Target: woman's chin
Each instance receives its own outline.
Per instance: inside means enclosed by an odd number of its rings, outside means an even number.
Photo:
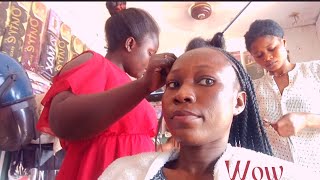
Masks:
[[[198,138],[190,137],[185,137],[181,138],[177,137],[176,140],[180,142],[180,145],[187,146],[200,146],[204,144],[205,144],[205,142],[201,142]]]
[[[138,79],[142,78],[144,74],[144,72],[140,72],[142,73],[138,73],[133,76],[137,79]]]
[[[142,75],[136,74],[129,74],[128,72],[128,76],[129,75],[131,79],[139,79],[143,76]]]

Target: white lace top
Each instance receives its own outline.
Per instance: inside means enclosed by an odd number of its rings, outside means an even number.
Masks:
[[[316,114],[320,114],[320,61],[309,61],[311,62],[297,63],[294,69],[288,73],[289,77],[289,85],[284,90],[282,96],[272,76],[268,74],[259,79],[254,80],[255,89],[261,117],[267,119],[272,123],[276,122],[281,116],[291,112],[307,112]],[[298,164],[310,168],[316,172],[320,172],[320,129],[304,129],[295,136],[288,138],[280,137],[274,129],[270,125],[266,130],[275,155],[276,157],[297,163]]]
[[[214,166],[213,175],[213,180],[231,180],[229,179],[238,180],[243,179],[248,180],[259,179],[266,180],[270,179],[293,180],[319,180],[320,175],[312,172],[311,170],[304,168],[290,162],[282,160],[278,158],[270,156],[250,150],[244,148],[234,147],[232,147],[229,143],[226,150]],[[149,180],[155,177],[156,175],[166,162],[176,159],[180,153],[176,150],[164,152],[155,152],[143,153],[131,156],[123,157],[116,160],[102,173],[98,180]],[[234,170],[238,167],[238,171]]]

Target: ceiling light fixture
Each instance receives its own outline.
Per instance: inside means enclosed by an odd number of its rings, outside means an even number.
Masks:
[[[202,20],[206,19],[211,15],[212,11],[211,5],[209,3],[205,2],[195,2],[190,8],[191,15],[194,19],[198,20]]]

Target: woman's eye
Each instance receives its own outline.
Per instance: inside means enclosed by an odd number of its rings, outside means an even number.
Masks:
[[[264,55],[260,54],[256,54],[255,56],[254,54],[254,58],[260,58]]]
[[[166,85],[166,87],[171,88],[175,88],[179,86],[179,83],[177,82],[168,82]]]
[[[268,49],[268,51],[272,51],[271,52],[275,50],[275,48],[270,48],[272,49]]]
[[[202,85],[206,86],[210,86],[214,84],[214,80],[209,78],[205,78],[201,80],[200,80],[199,84]]]

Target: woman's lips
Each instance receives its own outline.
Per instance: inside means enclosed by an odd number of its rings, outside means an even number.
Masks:
[[[172,119],[172,120],[182,122],[189,122],[199,118],[200,117],[194,116],[174,116]]]
[[[176,121],[185,122],[189,122],[196,119],[200,118],[202,116],[200,116],[195,113],[188,111],[175,111],[172,116],[171,119]]]
[[[266,65],[267,68],[271,68],[277,61],[273,61],[268,63]]]

